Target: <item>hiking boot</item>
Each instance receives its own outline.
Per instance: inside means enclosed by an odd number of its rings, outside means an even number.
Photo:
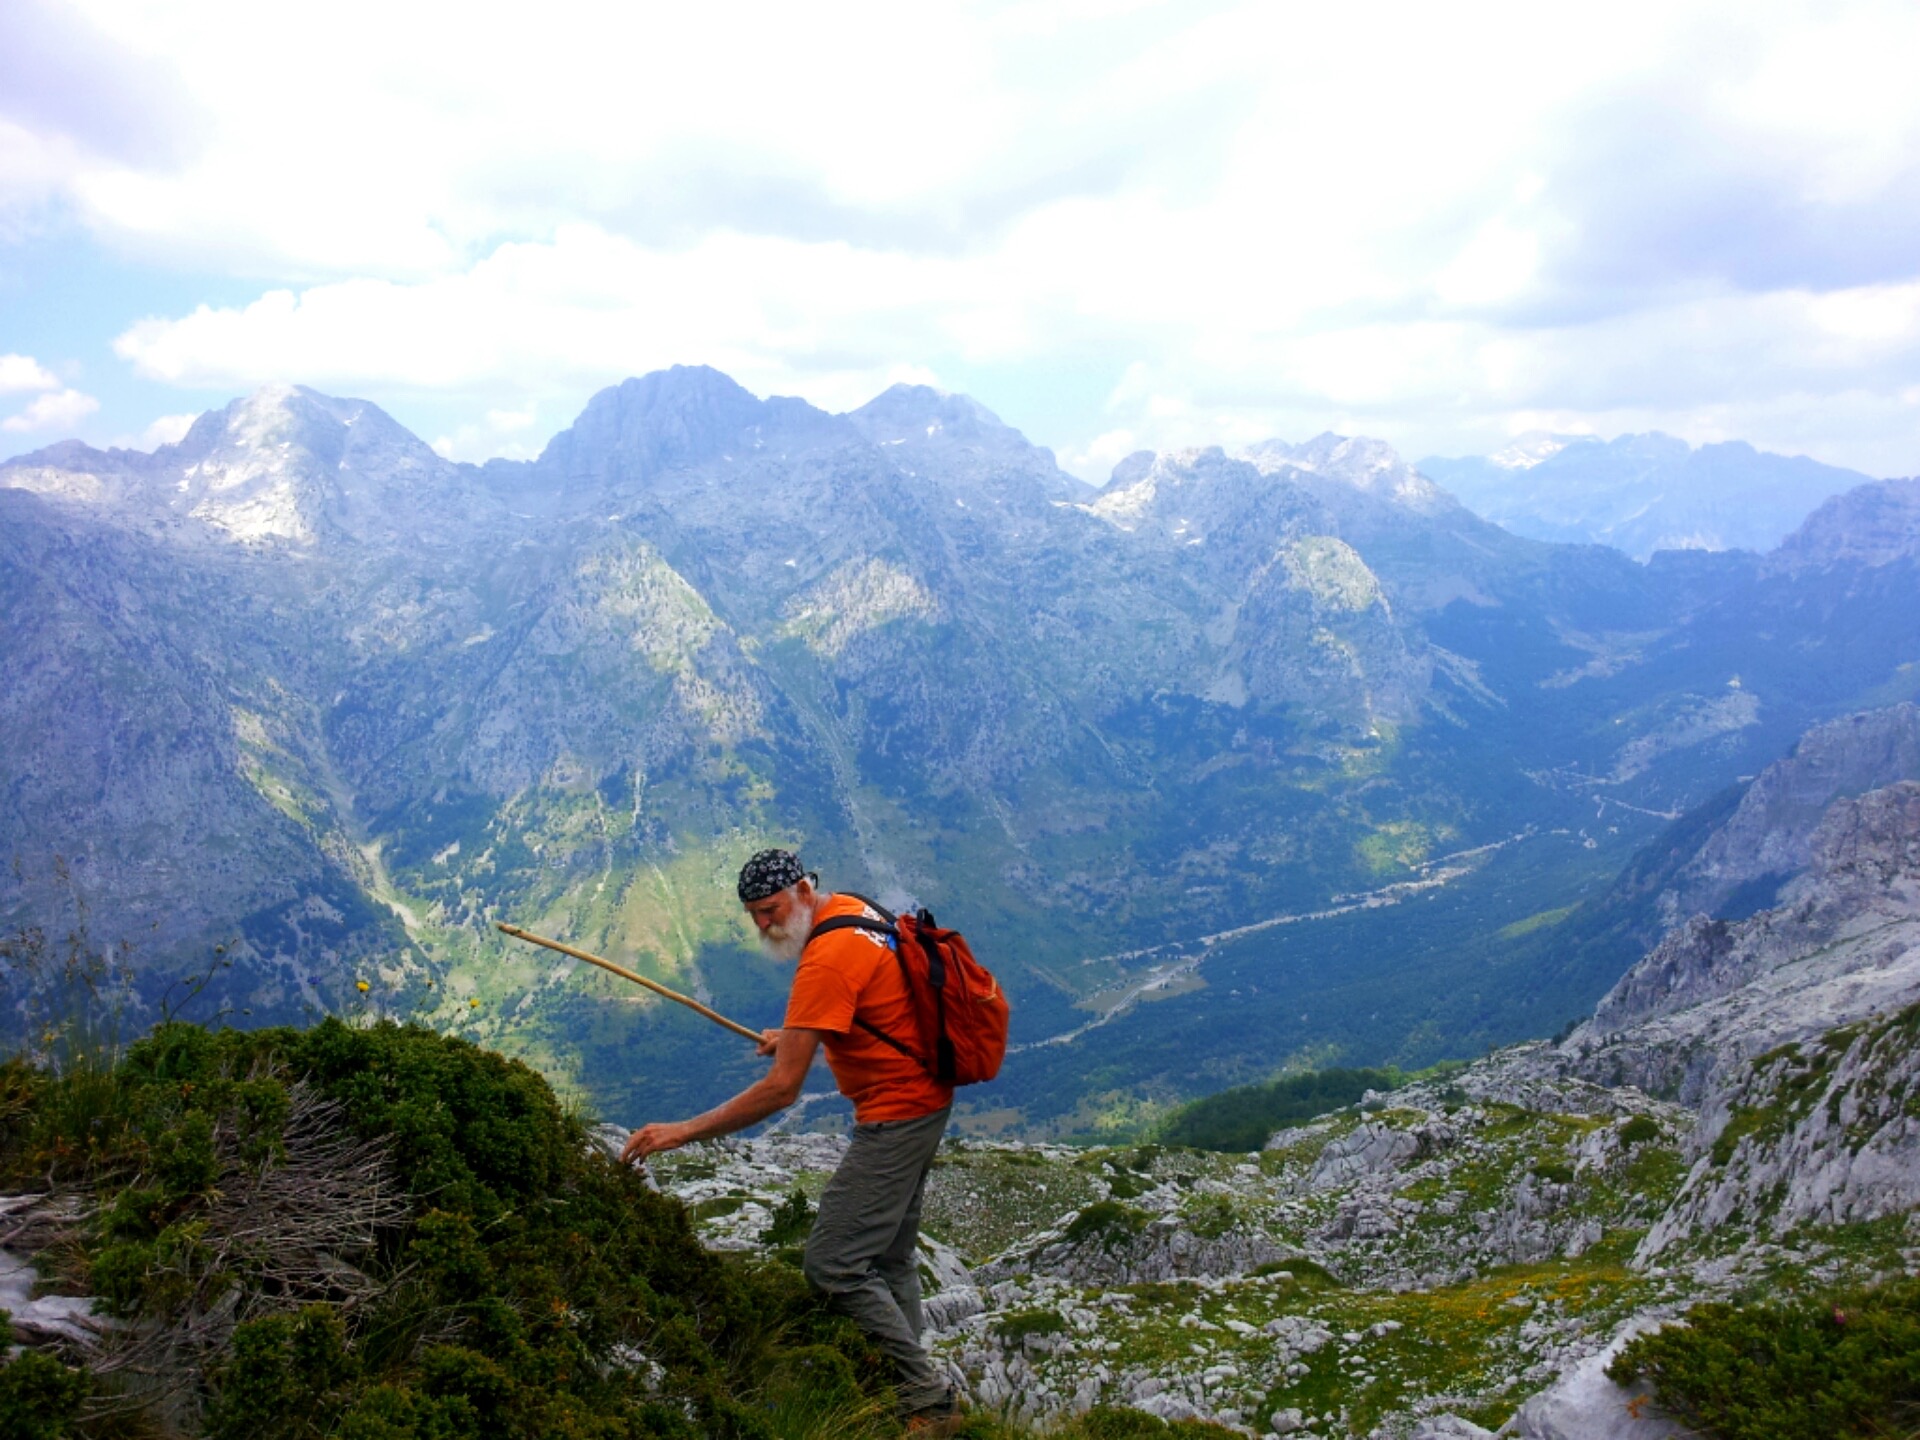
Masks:
[[[903,1417],[906,1433],[915,1440],[944,1440],[959,1433],[965,1423],[965,1417],[955,1397],[950,1393],[938,1402],[906,1413]]]

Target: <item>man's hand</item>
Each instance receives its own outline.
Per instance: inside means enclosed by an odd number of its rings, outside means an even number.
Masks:
[[[678,1148],[687,1143],[689,1138],[683,1125],[674,1123],[653,1123],[633,1132],[622,1151],[621,1162],[627,1166],[643,1160],[653,1154]]]
[[[758,1053],[775,1057],[767,1076],[722,1105],[691,1120],[676,1123],[656,1122],[633,1132],[621,1153],[622,1163],[631,1165],[653,1154],[743,1129],[792,1104],[799,1095],[807,1072],[826,1032],[808,1029],[763,1030]]]

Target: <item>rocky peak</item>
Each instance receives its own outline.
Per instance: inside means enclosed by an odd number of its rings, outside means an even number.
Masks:
[[[988,501],[1000,505],[1038,498],[1075,500],[1085,498],[1087,486],[1059,469],[1053,451],[1030,442],[1026,436],[970,397],[920,385],[896,384],[845,417],[871,442],[918,473],[939,472],[962,502]]]
[[[95,509],[107,515],[119,515],[129,506],[138,506],[148,487],[153,458],[136,451],[119,450],[99,451],[77,440],[66,440],[0,464],[0,487],[34,493],[56,503]]]
[[[1644,560],[1659,550],[1769,550],[1823,500],[1866,477],[1803,457],[1763,453],[1740,441],[1691,447],[1682,439],[1652,431],[1603,441],[1594,437],[1532,437],[1490,456],[1424,458],[1419,467],[1479,514],[1531,539],[1608,544]]]
[[[1142,449],[1129,454],[1114,466],[1103,491],[1125,489],[1146,476],[1152,469],[1158,457],[1155,451]]]
[[[1772,902],[1780,886],[1812,862],[1816,832],[1836,798],[1868,791],[1901,780],[1920,779],[1920,707],[1909,703],[1847,717],[1814,727],[1803,736],[1790,755],[1772,764],[1751,783],[1732,815],[1708,837],[1658,900],[1662,922],[1669,926],[1692,914],[1738,918]]]
[[[1503,449],[1488,456],[1488,463],[1499,470],[1518,471],[1530,469],[1574,445],[1602,443],[1596,437],[1558,435],[1540,432],[1531,432],[1520,437]]]
[[[10,463],[0,474],[0,482],[101,508],[115,523],[166,533],[170,538],[309,545],[328,534],[357,541],[407,538],[441,526],[416,510],[429,500],[442,521],[446,489],[455,483],[457,469],[369,401],[331,397],[303,386],[273,384],[198,417],[185,437],[148,455],[130,451],[99,452],[71,441]]]
[[[606,388],[594,395],[572,426],[553,437],[535,466],[569,485],[584,480],[645,480],[664,472],[729,458],[744,459],[769,448],[786,452],[853,439],[847,422],[790,397],[758,398],[723,373],[706,366],[676,366]]]
[[[896,444],[909,439],[943,436],[956,443],[986,448],[1027,447],[1025,437],[969,396],[944,392],[927,385],[895,384],[846,417],[875,443]]]
[[[1314,510],[1322,530],[1332,528],[1326,517],[1309,504],[1289,475],[1264,472],[1246,459],[1230,456],[1219,446],[1161,452],[1141,452],[1116,468],[1112,479],[1089,506],[1092,513],[1125,531],[1161,532],[1176,543],[1201,545],[1211,537],[1226,538],[1263,519],[1280,522],[1289,534],[1303,507]],[[1268,529],[1261,559],[1271,554],[1280,533]]]
[[[1769,556],[1769,572],[1790,574],[1842,564],[1876,567],[1920,556],[1920,478],[1881,481],[1857,487],[1828,499]]]
[[[167,501],[230,538],[245,542],[279,542],[308,545],[328,536],[354,543],[411,541],[444,529],[447,493],[459,487],[456,468],[370,401],[329,396],[305,386],[272,385],[199,417],[182,441],[155,452],[155,469],[167,478]]]
[[[1271,439],[1248,448],[1245,456],[1266,474],[1291,469],[1369,495],[1424,512],[1449,503],[1443,491],[1401,458],[1392,447],[1381,441],[1364,437],[1352,438],[1326,432],[1296,447]],[[1333,500],[1335,496],[1324,487],[1313,487],[1323,500]]]
[[[1810,838],[1808,867],[1781,892],[1778,906],[1735,922],[1696,914],[1675,928],[1619,981],[1562,1048],[1579,1074],[1616,1083],[1622,1080],[1696,1104],[1731,1063],[1920,1000],[1920,782],[1907,780],[1831,803]]]
[[[1601,442],[1601,448],[1618,457],[1630,457],[1635,461],[1651,466],[1684,462],[1690,453],[1690,448],[1686,441],[1658,431],[1651,431],[1646,433],[1621,435],[1610,441]]]
[[[1813,839],[1813,861],[1808,874],[1841,894],[1837,897],[1842,905],[1868,900],[1874,893],[1909,891],[1920,878],[1920,781],[1902,781],[1835,804],[1823,819]],[[1920,894],[1908,897],[1920,902]]]

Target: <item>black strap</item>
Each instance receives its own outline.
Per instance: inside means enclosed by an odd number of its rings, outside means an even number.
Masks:
[[[843,891],[838,893],[855,900],[879,914],[882,918],[891,923],[897,921],[897,916],[892,912],[871,898],[852,891]]]
[[[927,1064],[922,1057],[903,1043],[875,1025],[856,1014],[852,1023],[924,1068]]]
[[[809,932],[806,943],[810,945],[814,939],[831,932],[850,929],[859,929],[897,939],[898,931],[894,924],[861,915],[847,915],[829,918],[816,924]]]

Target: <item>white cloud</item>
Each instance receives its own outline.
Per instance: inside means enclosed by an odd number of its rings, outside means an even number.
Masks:
[[[70,429],[99,409],[99,400],[72,388],[40,394],[21,412],[0,420],[0,430],[17,433]]]
[[[0,394],[8,394],[56,389],[61,385],[59,379],[30,356],[14,353],[0,354]]]
[[[138,448],[151,451],[163,445],[175,444],[184,438],[199,417],[197,413],[182,413],[162,416],[150,423],[141,435]]]
[[[1143,448],[1132,430],[1118,429],[1099,434],[1083,447],[1063,451],[1058,458],[1062,468],[1093,484],[1104,484],[1118,461]]]
[[[1148,293],[1106,288],[1076,262],[1069,227],[1091,246],[1112,216],[1086,204],[1037,220],[1044,243],[1017,229],[999,250],[939,259],[726,234],[667,255],[588,227],[569,227],[549,243],[505,245],[464,273],[409,283],[354,280],[270,293],[248,306],[144,321],[122,334],[114,348],[143,375],[188,386],[240,389],[284,377],[335,389],[442,389],[492,397],[485,423],[442,438],[459,459],[537,452],[545,438],[528,436],[539,397],[575,397],[619,377],[677,363],[711,363],[760,393],[797,393],[829,409],[850,409],[906,373],[907,356],[950,355],[978,364],[1075,365],[1085,332],[1122,337],[1129,350],[1164,357],[1132,365],[1112,395],[1099,439],[1063,445],[1070,469],[1097,479],[1120,433],[1130,448],[1221,442],[1329,426],[1383,434],[1415,449],[1511,433],[1518,413],[1636,413],[1681,430],[1704,406],[1764,411],[1772,399],[1858,388],[1857,374],[1885,365],[1920,372],[1920,285],[1709,296],[1555,327],[1511,328],[1489,314],[1359,321],[1296,296],[1286,326],[1207,293],[1208,280]]]
[[[1251,0],[1151,6],[1125,0],[665,8],[560,0],[540,15],[341,0],[322,27],[244,0],[77,0],[77,9],[206,112],[162,160],[0,118],[0,221],[54,201],[120,253],[261,278],[254,304],[154,316],[123,331],[116,348],[145,377],[234,389],[282,378],[381,396],[459,397],[474,424],[443,410],[432,430],[460,457],[535,449],[587,389],[661,364],[706,361],[750,385],[844,409],[913,365],[944,373],[1114,375],[1117,357],[1153,357],[1142,397],[1022,418],[1086,467],[1121,430],[1154,447],[1269,427],[1366,426],[1412,448],[1503,437],[1518,414],[1695,416],[1835,400],[1831,445],[1865,446],[1895,469],[1917,444],[1854,393],[1897,397],[1920,383],[1908,289],[1920,278],[1920,115],[1920,14],[1907,3],[1625,3],[1607,13],[1523,3],[1291,7]]]

